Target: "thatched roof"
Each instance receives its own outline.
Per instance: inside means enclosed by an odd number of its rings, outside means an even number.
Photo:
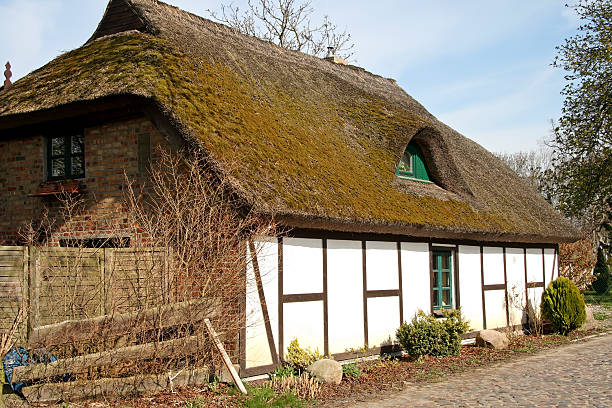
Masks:
[[[496,241],[557,243],[574,239],[576,232],[540,195],[530,189],[506,165],[483,148],[442,123],[392,81],[355,67],[339,65],[302,53],[285,50],[155,0],[112,0],[98,29],[87,44],[61,56],[15,83],[10,90],[0,93],[0,123],[77,102],[97,100],[114,95],[138,95],[156,103],[187,140],[204,145],[216,170],[230,173],[237,192],[261,214],[273,214],[287,225],[335,230]],[[408,141],[415,140],[424,152],[435,186],[397,178],[394,172]]]

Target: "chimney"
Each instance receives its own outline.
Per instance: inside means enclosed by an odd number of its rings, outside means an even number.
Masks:
[[[5,78],[6,78],[4,82],[4,88],[2,89],[6,90],[10,89],[12,85],[12,83],[10,79],[12,76],[11,67],[10,62],[7,62],[6,65],[6,69],[4,73]]]
[[[324,59],[335,64],[348,65],[348,62],[345,60],[336,56],[335,53],[335,47],[329,46],[328,47],[328,52],[325,58]]]

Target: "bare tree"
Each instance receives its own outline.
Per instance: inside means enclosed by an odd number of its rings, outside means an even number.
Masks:
[[[521,151],[513,153],[496,153],[496,156],[502,160],[523,179],[538,192],[543,195],[546,200],[554,206],[558,205],[558,200],[552,189],[549,179],[549,173],[552,166],[552,149],[543,144],[539,149],[530,151]]]
[[[325,56],[328,47],[333,47],[337,55],[345,59],[350,59],[354,54],[354,44],[349,33],[342,31],[325,15],[321,23],[314,23],[311,18],[314,11],[309,0],[248,0],[247,8],[243,10],[233,3],[221,4],[220,11],[208,11],[212,18],[235,29],[244,34],[254,36],[273,43],[285,48],[302,52],[321,57]]]

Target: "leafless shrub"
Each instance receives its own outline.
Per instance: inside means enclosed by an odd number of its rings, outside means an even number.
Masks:
[[[186,369],[219,363],[204,329],[203,318],[208,316],[231,354],[237,352],[237,334],[245,323],[242,309],[246,287],[245,271],[250,260],[245,255],[248,242],[257,237],[276,234],[273,222],[254,215],[232,195],[228,181],[209,172],[201,153],[197,151],[174,153],[159,149],[146,183],[136,182],[126,176],[125,197],[119,210],[93,221],[87,211],[88,203],[85,197],[63,196],[34,223],[24,230],[23,236],[34,249],[37,290],[40,296],[33,320],[37,326],[79,318],[97,330],[91,339],[58,343],[51,340],[41,346],[62,359],[96,353],[105,364],[72,365],[70,372],[74,379],[90,380],[105,377],[121,377]],[[126,347],[143,346],[140,358],[131,347],[130,359],[123,358]],[[57,376],[48,375],[47,381],[55,381]],[[119,331],[117,321],[125,325]]]
[[[278,394],[292,393],[303,399],[315,399],[321,390],[321,386],[319,382],[305,373],[300,374],[302,375],[279,378],[274,378],[264,384],[264,386],[273,390]]]
[[[544,324],[539,307],[539,299],[529,295],[529,292],[525,293],[523,289],[515,285],[513,285],[508,292],[508,306],[509,310],[510,326],[514,327],[515,325],[522,324],[524,329],[525,330],[532,334],[539,335],[543,333],[543,328]],[[521,311],[521,321],[519,322],[514,321],[513,309]]]
[[[581,291],[587,290],[595,279],[593,272],[596,263],[597,247],[597,240],[593,238],[594,234],[584,234],[581,240],[571,243],[563,243],[559,245],[559,274],[572,280]]]

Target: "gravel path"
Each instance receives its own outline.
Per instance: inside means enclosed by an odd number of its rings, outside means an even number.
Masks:
[[[608,334],[596,338],[565,346],[501,365],[464,373],[444,382],[419,385],[409,385],[400,393],[380,400],[360,403],[352,406],[373,408],[406,407],[460,407],[491,406],[586,407],[612,407],[612,334]]]

